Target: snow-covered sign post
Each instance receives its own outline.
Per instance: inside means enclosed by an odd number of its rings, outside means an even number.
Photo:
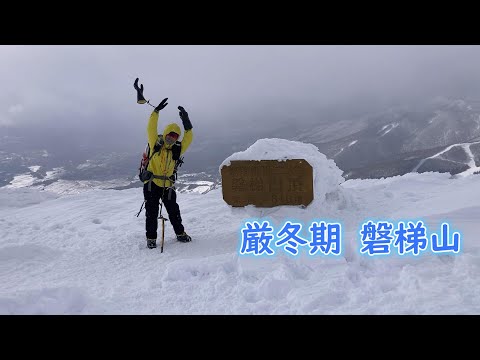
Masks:
[[[306,207],[312,202],[314,197],[313,186],[313,167],[304,159],[283,159],[281,160],[242,160],[230,161],[230,165],[221,167],[223,200],[230,205],[236,207],[241,207],[249,205],[253,205],[259,207],[272,207],[284,205],[302,205]]]

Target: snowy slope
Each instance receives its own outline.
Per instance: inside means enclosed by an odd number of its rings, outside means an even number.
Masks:
[[[135,217],[143,200],[141,189],[87,191],[78,194],[64,195],[28,188],[0,188],[0,314],[480,314],[480,241],[478,237],[480,210],[480,177],[474,174],[454,179],[447,174],[434,173],[410,174],[384,179],[342,181],[340,170],[312,145],[278,139],[262,139],[243,152],[234,154],[221,165],[226,165],[231,160],[305,158],[314,168],[315,200],[305,209],[293,206],[260,209],[252,206],[232,208],[223,201],[221,187],[205,194],[183,193],[178,195],[184,225],[194,241],[186,244],[176,242],[170,225],[166,223],[164,252],[146,249],[144,237],[144,213]],[[314,221],[339,221],[342,225],[342,252],[340,256],[309,256],[304,250],[298,257],[277,249],[275,257],[240,255],[241,231],[246,219],[270,220],[275,226],[294,219],[306,225]],[[448,221],[453,231],[461,232],[461,252],[442,255],[426,252],[417,257],[394,255],[376,257],[360,254],[360,226],[369,219],[397,221],[422,219],[431,231],[438,233],[442,222]]]

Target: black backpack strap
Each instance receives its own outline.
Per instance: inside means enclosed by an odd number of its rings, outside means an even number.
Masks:
[[[181,142],[177,141],[176,141],[174,145],[173,145],[171,149],[172,153],[172,159],[176,161],[177,160],[180,158],[181,150]]]
[[[160,151],[160,149],[155,150],[155,148],[152,154],[149,158],[149,162],[151,160],[154,154]]]

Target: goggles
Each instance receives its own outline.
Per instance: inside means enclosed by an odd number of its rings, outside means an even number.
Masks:
[[[175,143],[179,137],[180,136],[176,133],[172,132],[168,134],[167,134],[165,138],[165,142],[169,145],[171,145]]]

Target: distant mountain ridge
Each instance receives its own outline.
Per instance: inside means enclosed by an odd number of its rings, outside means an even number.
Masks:
[[[410,172],[421,172],[430,171],[449,172],[454,175],[480,166],[480,101],[456,99],[452,100],[438,98],[422,107],[412,108],[392,108],[380,113],[364,116],[360,118],[344,120],[334,124],[323,124],[307,133],[296,135],[295,140],[310,142],[317,146],[326,156],[334,160],[343,171],[346,178],[376,178],[400,175]],[[346,134],[338,135],[340,129],[345,129]]]
[[[368,111],[356,116],[334,114],[331,120],[328,114],[320,112],[311,119],[301,118],[296,124],[272,126],[268,131],[251,132],[245,135],[218,136],[212,144],[207,136],[200,136],[193,151],[186,156],[186,164],[180,170],[177,185],[178,192],[192,192],[205,193],[222,185],[218,165],[227,157],[236,152],[245,150],[259,138],[281,138],[314,144],[342,170],[345,179],[390,177],[408,173],[429,171],[448,172],[453,176],[480,173],[480,100],[438,98],[420,105],[390,107],[380,111]],[[91,188],[102,188],[123,189],[142,186],[136,175],[142,148],[137,153],[108,151],[102,148],[100,143],[86,143],[79,147],[74,147],[74,151],[46,141],[52,148],[27,147],[29,141],[16,134],[9,136],[0,136],[0,186],[21,187],[39,187],[62,193],[80,191]]]

